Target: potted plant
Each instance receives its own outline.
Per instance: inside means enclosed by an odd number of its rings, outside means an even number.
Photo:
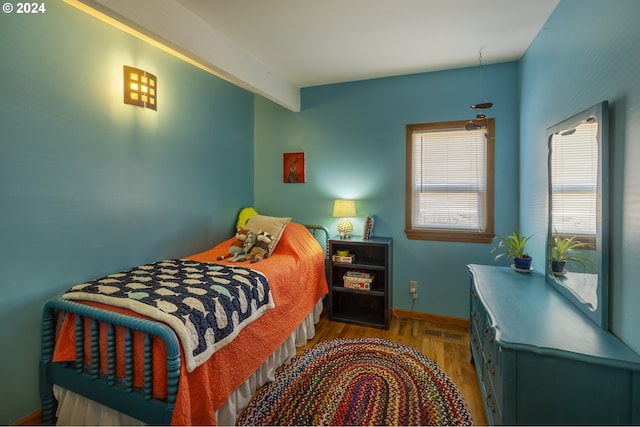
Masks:
[[[515,270],[530,271],[532,258],[525,251],[526,245],[532,236],[527,236],[519,235],[516,229],[514,227],[512,234],[504,237],[498,237],[498,245],[492,249],[491,253],[498,252],[494,259],[495,262],[502,257],[505,256],[513,258]]]
[[[565,273],[565,266],[567,262],[572,261],[581,265],[586,269],[587,265],[593,267],[594,263],[592,259],[581,252],[576,250],[578,249],[593,248],[590,244],[579,241],[575,236],[565,237],[560,237],[556,231],[553,237],[553,245],[551,249],[551,269],[553,273],[559,275]]]

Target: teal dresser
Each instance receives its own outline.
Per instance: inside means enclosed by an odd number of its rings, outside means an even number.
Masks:
[[[545,281],[544,275],[537,273],[521,274],[507,267],[468,265],[471,276],[470,324],[470,346],[489,424],[498,425],[533,424],[537,425],[552,424],[591,425],[640,424],[640,357],[612,334],[598,327]]]

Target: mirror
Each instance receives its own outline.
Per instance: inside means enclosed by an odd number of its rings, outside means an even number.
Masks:
[[[546,280],[573,303],[579,309],[604,329],[608,329],[608,169],[609,162],[608,150],[608,103],[605,101],[547,129],[548,155],[548,223]]]

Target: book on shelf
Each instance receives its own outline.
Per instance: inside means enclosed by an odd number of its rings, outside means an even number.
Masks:
[[[373,277],[368,278],[362,277],[356,277],[345,275],[343,277],[343,285],[345,288],[352,289],[367,290],[367,291],[371,289],[371,284],[373,281]]]
[[[346,274],[343,277],[343,284],[345,288],[355,289],[370,290],[372,282],[373,282],[375,275],[370,275],[370,277],[364,277],[350,276]]]
[[[361,290],[370,291],[370,283],[366,283],[362,282],[358,283],[354,282],[345,282],[344,284],[344,288],[351,289],[356,289]]]
[[[352,255],[344,256],[332,255],[332,261],[336,262],[349,263],[353,263],[355,259],[355,254],[350,254]]]
[[[356,271],[347,271],[346,274],[346,276],[359,278],[371,278],[372,276],[372,274],[368,272]]]
[[[349,276],[345,274],[343,277],[344,282],[345,281],[354,282],[362,282],[371,283],[376,275],[372,275],[369,277],[357,277]]]

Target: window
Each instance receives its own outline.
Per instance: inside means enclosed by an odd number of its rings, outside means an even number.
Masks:
[[[484,119],[486,125],[476,130],[466,130],[465,125],[469,122],[461,121],[406,125],[406,205],[405,210],[406,224],[405,231],[409,239],[473,242],[490,243],[494,237],[493,221],[494,161],[494,119]]]
[[[553,135],[550,162],[552,184],[551,201],[554,232],[562,236],[576,236],[580,241],[595,244],[597,212],[598,152],[597,133],[599,124],[595,121],[587,121],[572,129]]]

